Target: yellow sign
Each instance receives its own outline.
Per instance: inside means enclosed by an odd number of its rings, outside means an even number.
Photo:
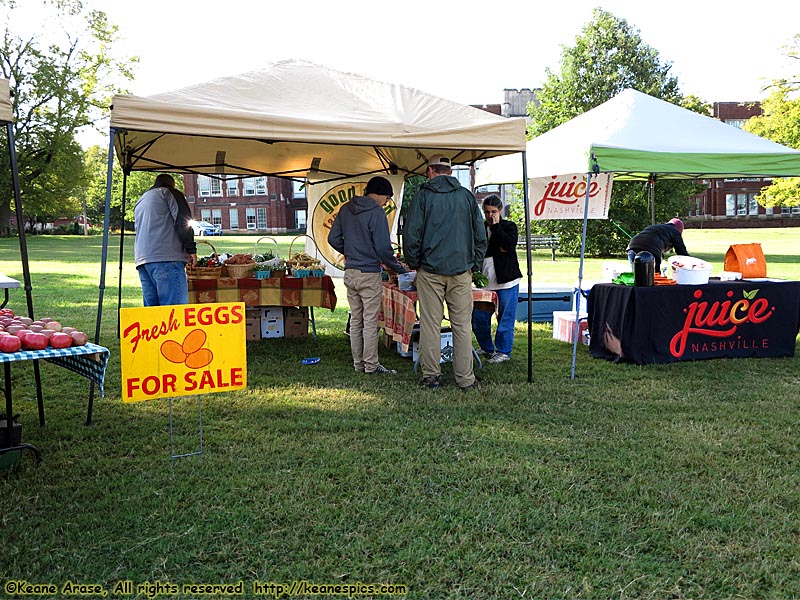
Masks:
[[[340,209],[355,196],[363,196],[367,183],[366,181],[349,181],[345,183],[335,184],[331,187],[321,189],[313,188],[314,195],[309,191],[309,208],[311,215],[309,226],[310,234],[323,258],[329,263],[340,270],[344,270],[344,257],[328,244],[328,235],[334,220]],[[394,231],[394,223],[398,213],[398,207],[394,200],[390,199],[384,206],[390,232]],[[319,193],[319,198],[315,205],[311,206],[314,202],[312,196]],[[399,187],[402,191],[402,179]],[[326,184],[318,184],[322,186]]]
[[[123,401],[127,402],[246,389],[247,380],[245,321],[245,305],[241,302],[229,303],[215,303],[120,309],[122,388]]]

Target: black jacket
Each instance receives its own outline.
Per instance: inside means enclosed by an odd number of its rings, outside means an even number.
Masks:
[[[515,223],[501,218],[499,222],[486,228],[490,231],[486,253],[486,257],[492,257],[494,261],[494,266],[498,284],[503,284],[522,277],[516,253],[516,246],[518,238],[518,229]]]
[[[651,253],[658,264],[669,249],[674,248],[676,254],[681,255],[688,255],[688,252],[683,241],[681,234],[673,224],[669,223],[649,225],[641,232],[633,237],[628,246],[628,250],[633,250],[637,252],[646,251]]]

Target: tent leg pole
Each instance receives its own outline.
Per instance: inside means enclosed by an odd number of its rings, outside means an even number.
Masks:
[[[118,290],[117,322],[116,327],[117,338],[120,338],[120,324],[119,311],[121,307],[123,268],[125,229],[126,199],[126,193],[128,173],[126,169],[123,173],[123,181],[121,205],[121,225],[119,249]]]
[[[30,272],[29,261],[24,225],[24,217],[21,196],[21,191],[18,170],[13,124],[9,122],[7,126],[7,139],[11,170],[16,218],[23,273],[23,280],[26,298],[28,318],[35,319],[32,295],[32,284]],[[34,362],[34,377],[40,425],[43,427],[45,423],[39,362],[38,360]],[[12,415],[6,417],[11,420]]]
[[[528,374],[527,379],[528,383],[532,383],[532,267],[531,244],[528,180],[527,177],[527,154],[524,150],[521,155],[522,163],[522,179],[525,226],[526,248],[527,272],[527,290],[528,296],[527,309],[528,313],[527,318],[527,360]]]
[[[107,180],[105,202],[101,265],[95,335],[95,344],[100,345],[100,339],[103,302],[104,298],[106,267],[107,261],[108,241],[110,222],[110,210],[111,190],[113,174],[114,142],[115,129],[110,128],[107,168]],[[94,390],[94,383],[92,383],[90,390],[90,398],[87,410],[87,425],[91,424]]]
[[[585,246],[588,221],[589,203],[590,197],[589,192],[591,187],[592,175],[590,171],[587,176],[585,203],[582,230],[580,260],[577,287],[574,292],[575,302],[575,311],[576,315],[575,319],[573,337],[573,349],[570,380],[574,380],[575,376],[576,364],[577,346],[579,342],[579,319],[581,304],[583,272],[584,268]]]

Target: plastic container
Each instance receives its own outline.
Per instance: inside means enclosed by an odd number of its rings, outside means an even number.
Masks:
[[[636,254],[634,260],[634,286],[639,287],[650,287],[654,285],[654,272],[655,258],[650,252],[643,251]]]
[[[398,274],[398,286],[401,291],[412,291],[416,289],[415,286],[416,271],[406,273]]]
[[[707,284],[709,279],[712,267],[710,263],[698,258],[687,256],[677,255],[669,258],[670,271],[672,279],[678,284],[695,285],[700,285]]]

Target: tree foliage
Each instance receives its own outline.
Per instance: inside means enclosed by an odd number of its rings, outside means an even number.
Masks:
[[[800,149],[800,96],[800,72],[794,79],[777,79],[771,87],[771,94],[761,103],[762,115],[749,119],[744,128],[752,133],[793,148]],[[758,202],[764,206],[800,206],[800,177],[776,178],[770,186],[765,187],[757,197]],[[796,35],[786,53],[788,57],[800,60],[800,35]]]
[[[0,75],[10,81],[14,119],[13,128],[23,204],[26,215],[60,216],[78,213],[86,180],[82,150],[75,137],[82,128],[96,126],[106,115],[112,94],[122,90],[118,83],[132,79],[131,66],[136,59],[115,59],[110,50],[117,37],[117,27],[109,23],[104,12],[85,8],[81,0],[26,0],[25,9],[30,10],[33,3],[41,6],[41,22],[38,30],[28,35],[17,33],[26,30],[22,23],[22,6],[15,0],[0,0],[0,13],[4,22],[0,51]],[[0,169],[0,228],[8,223],[13,195],[11,178],[6,169]],[[7,144],[4,144],[2,160],[8,165]]]
[[[85,161],[87,180],[85,196],[87,216],[93,224],[98,224],[104,221],[108,160],[107,149],[100,146],[92,146],[86,150]],[[132,228],[133,220],[133,208],[137,199],[148,189],[152,186],[155,177],[154,173],[134,171],[129,174],[125,182],[125,223],[126,229]],[[122,225],[121,211],[123,187],[123,173],[118,161],[114,159],[113,168],[113,178],[110,203],[110,228],[116,230],[121,229]],[[178,174],[173,174],[177,188],[182,189],[182,176]]]
[[[563,48],[559,72],[546,71],[546,81],[537,93],[538,105],[529,105],[529,111],[532,121],[529,131],[532,136],[538,136],[603,103],[625,89],[632,88],[652,96],[707,114],[710,107],[694,96],[683,98],[680,94],[677,79],[670,75],[671,64],[660,60],[658,52],[643,41],[637,29],[606,11],[596,7],[592,19],[576,38],[574,46]],[[646,184],[639,182],[615,182],[607,221],[593,220],[588,223],[586,253],[600,256],[621,254],[627,245],[628,237],[621,229],[633,234],[651,222]],[[655,187],[656,221],[685,213],[689,196],[698,190],[691,182],[673,181],[659,181]],[[579,252],[582,227],[581,220],[535,221],[532,225],[532,232],[559,233],[564,251],[575,253]]]

